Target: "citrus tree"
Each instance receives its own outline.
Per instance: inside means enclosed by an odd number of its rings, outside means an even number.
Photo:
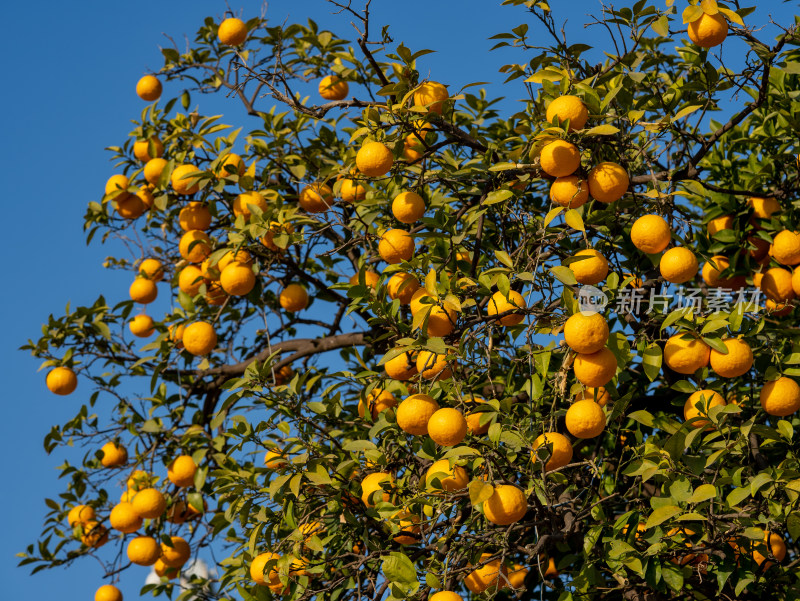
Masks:
[[[153,566],[159,578],[145,589],[211,599],[461,599],[496,596],[521,599],[797,599],[800,523],[799,424],[800,341],[793,298],[800,293],[796,144],[800,58],[795,24],[751,23],[753,10],[735,1],[639,1],[626,8],[605,7],[586,24],[609,38],[604,54],[562,34],[567,2],[505,0],[523,24],[494,38],[524,58],[501,67],[508,96],[521,97],[513,114],[502,114],[478,84],[420,77],[426,50],[392,42],[385,24],[370,23],[369,4],[329,3],[356,26],[353,41],[309,23],[273,25],[262,18],[206,20],[187,49],[163,48],[164,67],[136,85],[146,106],[127,139],[110,148],[117,167],[84,216],[87,238],[114,250],[106,266],[130,272],[129,298],[118,303],[105,299],[49,317],[40,337],[26,345],[47,371],[47,387],[75,405],[75,417],[46,435],[48,453],[72,444],[84,450],[83,460],[62,465],[63,492],[51,500],[41,537],[20,560],[38,570],[96,556],[106,573],[96,601],[119,601],[118,580],[141,577],[131,565]],[[235,128],[191,105],[200,94],[221,94],[244,107],[250,121]],[[174,580],[190,557],[212,558],[217,576]],[[183,93],[161,100],[163,80]],[[310,98],[299,93],[310,81],[318,91]]]

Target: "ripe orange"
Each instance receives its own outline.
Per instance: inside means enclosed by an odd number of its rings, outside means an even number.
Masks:
[[[704,48],[711,48],[723,43],[727,36],[728,32],[728,24],[724,16],[720,13],[710,15],[704,12],[698,19],[689,23],[687,27],[687,33],[692,42]]]
[[[556,140],[549,143],[542,148],[539,159],[541,169],[548,175],[556,178],[570,176],[580,167],[581,157],[580,150],[573,144],[564,140]]]
[[[710,356],[710,361],[711,367],[720,377],[727,378],[733,378],[743,375],[749,371],[753,364],[754,359],[752,350],[746,342],[737,338],[727,338],[722,341],[728,350],[728,354],[723,354],[715,349],[711,349]]]
[[[394,217],[404,224],[412,224],[419,220],[425,213],[425,203],[421,196],[412,191],[403,191],[394,198],[391,208]]]
[[[746,285],[746,278],[743,276],[734,276],[727,278],[720,277],[722,272],[730,268],[730,263],[727,257],[721,255],[713,256],[713,257],[704,264],[701,275],[705,283],[710,287],[721,287],[725,288],[738,289]]]
[[[278,246],[275,242],[275,235],[290,234],[294,232],[294,228],[291,223],[281,223],[273,221],[270,224],[270,228],[259,241],[271,251],[282,253],[288,244],[288,241],[282,241],[283,246]]]
[[[276,564],[273,565],[265,575],[265,569],[268,562],[276,562],[280,559],[280,555],[270,552],[258,554],[252,561],[249,568],[250,578],[257,584],[261,586],[270,586],[280,585],[280,579]]]
[[[482,566],[477,568],[468,574],[464,579],[464,584],[470,591],[476,595],[482,593],[491,588],[499,586],[502,571],[501,560],[498,558],[489,561],[492,555],[488,553],[483,553],[480,558],[480,563],[487,562]]]
[[[454,592],[448,591],[440,591],[435,593],[429,597],[429,601],[463,601],[463,598],[458,594]]]
[[[584,128],[589,116],[587,107],[579,98],[573,95],[563,95],[551,101],[547,108],[546,115],[546,119],[550,124],[557,120],[559,124],[569,120],[569,131],[576,131]]]
[[[172,172],[170,178],[171,185],[177,194],[186,195],[192,195],[199,191],[199,184],[197,180],[194,176],[201,171],[195,166],[191,164],[183,164],[176,167]]]
[[[139,196],[123,192],[113,199],[112,204],[122,218],[133,220],[137,218],[143,214],[146,208],[142,200]]]
[[[779,563],[786,557],[787,547],[784,538],[776,533],[769,533],[765,531],[763,542],[754,549],[752,555],[753,559],[759,566],[766,561],[768,555],[772,555]]]
[[[232,205],[232,209],[235,216],[242,215],[245,220],[249,220],[252,215],[251,207],[257,207],[262,213],[268,210],[268,204],[265,198],[260,192],[254,191],[247,192],[237,195]]]
[[[668,246],[671,239],[671,231],[667,221],[660,216],[656,215],[646,215],[637,219],[633,225],[631,231],[631,240],[636,248],[648,254],[654,254],[662,252]]]
[[[776,380],[768,382],[764,385],[760,393],[760,403],[765,412],[770,415],[784,417],[792,414],[796,412],[800,409],[800,387],[795,380],[785,376],[781,376]]]
[[[160,557],[153,566],[153,569],[159,578],[173,579],[179,575],[179,569],[175,568],[171,568],[164,564]]]
[[[88,505],[80,504],[71,508],[67,516],[67,521],[69,526],[73,527],[79,524],[84,525],[95,520],[96,517],[94,508]]]
[[[487,306],[487,315],[492,316],[499,315],[509,311],[520,309],[527,309],[527,304],[523,296],[518,291],[510,290],[507,298],[503,293],[499,291],[493,294],[490,301]],[[521,323],[525,318],[525,313],[510,313],[497,320],[502,326],[515,326]]]
[[[222,44],[230,46],[240,46],[246,40],[248,31],[245,23],[241,20],[237,18],[227,18],[220,23],[218,30],[218,39]]]
[[[423,378],[428,379],[437,379],[440,381],[446,380],[452,377],[452,371],[448,363],[448,355],[442,354],[437,354],[430,351],[420,351],[416,360],[416,369]]]
[[[606,418],[602,408],[599,404],[592,400],[580,400],[573,403],[568,410],[566,414],[566,427],[570,434],[580,439],[594,438],[602,433],[606,425]]]
[[[442,307],[438,305],[425,305],[419,310],[430,309],[427,318],[427,325],[426,332],[429,337],[442,337],[451,334],[456,324],[457,318],[457,313],[448,307]]]
[[[373,493],[384,489],[383,484],[385,482],[388,488],[392,488],[394,484],[394,478],[389,473],[383,472],[376,472],[366,475],[361,483],[362,496],[361,497],[363,503],[368,507],[374,506]],[[383,502],[389,502],[391,498],[390,493],[384,490],[382,496]]]
[[[796,295],[800,294],[800,269],[795,269],[792,274],[792,287],[793,291]],[[756,275],[759,275],[754,273],[753,277],[754,285],[758,286],[759,284],[756,283]]]
[[[562,434],[555,432],[548,432],[536,438],[533,444],[533,451],[535,452],[542,447],[553,445],[552,450],[545,466],[546,471],[557,469],[569,464],[572,459],[573,453],[573,447],[569,440]]]
[[[724,397],[717,392],[712,390],[698,390],[691,394],[685,403],[684,408],[684,417],[685,421],[707,415],[714,406],[724,406],[726,403]],[[710,422],[708,419],[699,419],[690,424],[696,428],[701,428],[709,426]],[[697,403],[701,405],[701,410],[696,407]]]
[[[360,399],[357,409],[359,416],[363,418],[366,412],[368,406],[373,420],[377,418],[378,414],[388,409],[392,409],[397,406],[397,401],[393,394],[386,390],[377,388],[370,391],[366,398],[366,402]]]
[[[591,197],[600,202],[608,204],[619,200],[627,191],[630,182],[628,174],[623,167],[618,164],[611,162],[602,162],[597,165],[589,172],[588,179],[588,186]]]
[[[430,417],[427,424],[428,435],[432,438],[434,442],[442,446],[454,446],[460,444],[465,437],[468,429],[466,420],[461,412],[453,408],[442,408],[435,411]]]
[[[769,197],[764,198],[760,197],[748,197],[748,203],[753,209],[753,217],[760,219],[770,219],[774,213],[781,210],[780,204],[778,203],[776,199]]]
[[[164,148],[163,144],[157,136],[154,136],[148,139],[140,140],[135,141],[133,147],[133,154],[141,162],[145,163],[153,158],[159,157],[163,156]],[[151,150],[152,145],[152,155],[150,154]]]
[[[137,277],[131,285],[129,289],[129,297],[135,302],[143,304],[148,304],[154,301],[157,297],[158,291],[155,281],[141,277]]]
[[[138,268],[138,274],[143,277],[158,282],[162,280],[164,275],[164,269],[161,261],[151,258],[147,258],[142,261]]]
[[[786,302],[793,299],[795,295],[792,283],[792,273],[785,269],[776,267],[768,270],[764,275],[761,281],[761,289],[769,299],[778,302]]]
[[[288,465],[288,461],[286,460],[284,456],[281,452],[275,451],[270,450],[265,453],[264,462],[265,467],[272,470],[276,470]]]
[[[341,79],[338,75],[333,74],[324,77],[320,82],[318,86],[318,90],[321,97],[326,100],[333,101],[343,100],[349,94],[349,87],[347,82]]]
[[[684,247],[676,247],[668,250],[662,255],[659,267],[661,275],[666,281],[677,284],[685,283],[694,278],[697,273],[699,266],[698,260],[692,251]]]
[[[129,490],[137,491],[150,486],[150,477],[145,471],[136,469],[127,480],[126,485]]]
[[[110,195],[114,193],[122,194],[118,191],[125,191],[129,186],[129,181],[126,175],[119,174],[115,174],[108,179],[105,188],[105,195]]]
[[[438,403],[431,397],[425,394],[415,394],[408,397],[401,402],[396,411],[396,420],[399,427],[408,434],[419,436],[428,434],[428,423],[430,419],[439,409]]]
[[[137,513],[131,503],[127,502],[121,502],[113,507],[109,517],[110,526],[119,532],[128,534],[133,533],[141,527],[142,523],[142,519]]]
[[[220,156],[221,160],[218,165],[215,172],[216,177],[221,178],[227,177],[235,175],[241,176],[245,174],[246,167],[243,161],[239,155],[231,152],[226,152],[228,153]]]
[[[159,557],[161,553],[161,549],[158,543],[153,537],[147,536],[140,536],[132,539],[128,544],[127,551],[128,559],[133,563],[143,566],[152,566]]]
[[[307,307],[309,298],[305,288],[299,284],[293,284],[286,286],[279,296],[279,302],[282,308],[287,311],[292,313],[301,311]]]
[[[145,164],[143,171],[143,176],[148,183],[154,186],[158,185],[163,171],[167,165],[168,162],[162,158],[158,157],[150,160]]]
[[[158,100],[162,93],[162,83],[153,75],[145,75],[137,82],[136,89],[137,95],[143,100],[150,102]]]
[[[420,523],[420,517],[404,507],[391,516],[393,521],[397,522],[400,532],[392,537],[395,542],[402,545],[409,545],[419,543],[421,530]]]
[[[171,536],[170,539],[172,545],[170,546],[163,542],[161,544],[161,561],[167,566],[173,568],[181,568],[188,560],[191,554],[191,550],[189,545],[183,537],[175,536]]]
[[[593,249],[585,249],[577,252],[574,257],[582,259],[570,262],[569,267],[573,273],[577,281],[582,284],[594,285],[605,279],[609,270],[609,265],[607,259],[600,253]]]
[[[200,230],[188,230],[181,238],[179,244],[179,251],[182,257],[191,263],[200,263],[208,257],[212,251],[210,237],[204,232]]]
[[[367,191],[365,187],[355,180],[349,179],[344,179],[341,184],[339,190],[339,194],[343,201],[350,203],[363,200],[366,198],[366,193]]]
[[[160,491],[154,488],[148,487],[138,491],[132,501],[132,507],[141,518],[154,519],[160,517],[166,509],[167,503],[166,499]]]
[[[456,492],[464,489],[467,487],[469,480],[466,470],[461,466],[455,465],[451,467],[449,459],[437,460],[428,468],[425,478],[425,483],[428,488],[439,489],[448,492]]]
[[[602,387],[595,388],[586,388],[576,393],[573,400],[575,401],[584,400],[591,400],[597,403],[601,407],[605,407],[611,399],[610,395],[606,388]]]
[[[129,323],[129,330],[134,336],[143,338],[148,337],[154,333],[154,323],[152,318],[145,314],[138,314]]]
[[[408,261],[413,257],[415,246],[414,240],[410,234],[404,230],[396,229],[390,229],[384,233],[380,240],[378,247],[378,251],[382,259],[390,264],[398,264],[404,261]]]
[[[361,173],[368,177],[379,177],[388,173],[391,169],[394,159],[391,150],[384,144],[380,142],[366,142],[358,152],[356,158],[356,166]]]
[[[395,380],[406,381],[410,379],[417,374],[416,360],[411,352],[404,352],[385,362],[383,366],[387,376]]]
[[[52,393],[63,396],[71,394],[76,389],[78,381],[74,372],[69,367],[58,366],[49,371],[46,377],[46,386]]]
[[[101,449],[102,454],[101,463],[104,467],[117,467],[126,463],[128,459],[128,453],[124,446],[111,442],[107,442]]]
[[[502,484],[495,487],[492,496],[482,504],[485,517],[488,521],[498,525],[509,525],[522,519],[527,512],[527,500],[523,491],[519,488],[512,485]]]
[[[491,419],[482,425],[481,424],[482,417],[484,412],[475,411],[467,414],[465,418],[467,423],[468,431],[475,436],[480,436],[487,433],[492,422]],[[476,403],[481,404],[486,402],[485,399],[478,397],[473,397],[472,399],[466,398],[467,401],[472,400]]]
[[[188,265],[180,271],[178,278],[178,285],[180,290],[191,296],[195,296],[204,282],[201,269],[194,265]]]
[[[598,313],[586,315],[580,312],[571,316],[566,322],[564,328],[565,343],[576,352],[585,354],[597,352],[606,345],[609,335],[608,325],[604,317]]]
[[[410,163],[415,163],[426,153],[426,146],[417,134],[412,133],[407,135],[406,135],[403,141],[403,151],[402,155],[404,159]]]
[[[529,572],[528,568],[518,563],[514,563],[510,570],[507,570],[506,577],[508,581],[506,586],[515,589],[520,589],[525,588],[525,579]]]
[[[183,334],[182,341],[185,349],[191,354],[197,356],[201,356],[209,354],[215,347],[217,343],[217,335],[213,325],[204,321],[196,321],[186,326]]]
[[[576,379],[587,387],[598,387],[603,386],[612,380],[616,373],[617,363],[614,354],[607,348],[603,348],[596,352],[589,354],[578,353],[573,364],[573,369]]]
[[[242,296],[246,295],[254,288],[256,281],[256,277],[252,269],[249,265],[237,261],[233,261],[222,270],[220,277],[220,284],[225,292],[233,296]]]
[[[194,481],[194,477],[197,470],[197,466],[192,457],[187,455],[182,455],[175,458],[168,467],[168,479],[174,484],[179,487],[188,487],[193,485]]]
[[[101,585],[95,593],[94,601],[123,601],[123,597],[121,591],[116,587],[112,585]]]
[[[774,236],[770,255],[771,254],[777,262],[786,265],[797,265],[800,261],[800,235],[796,232],[788,230],[783,230]]]
[[[445,102],[449,99],[449,94],[445,86],[440,83],[431,81],[422,83],[414,92],[414,105],[419,106],[426,107],[428,111],[439,114],[442,114]]]
[[[330,209],[334,202],[333,192],[330,187],[324,184],[314,183],[304,187],[300,193],[298,199],[298,204],[306,211],[310,213],[319,213],[324,212]]]
[[[396,272],[389,280],[387,287],[387,292],[392,300],[399,299],[400,303],[407,305],[410,303],[412,296],[421,288],[416,276],[406,272]]]
[[[578,208],[584,205],[589,199],[589,193],[588,182],[584,179],[574,175],[569,175],[564,177],[560,177],[553,181],[550,188],[550,199],[556,204],[565,207],[574,208]]]
[[[680,333],[670,337],[664,347],[664,363],[672,370],[680,374],[691,375],[709,364],[711,349],[704,341],[698,338]]]
[[[377,288],[380,278],[379,274],[371,270],[365,270],[364,273],[364,284],[368,287],[374,290]],[[359,284],[359,279],[360,273],[355,273],[349,279],[349,283],[354,286]]]
[[[82,525],[82,533],[81,540],[84,545],[94,548],[99,548],[108,542],[109,534],[108,529],[97,521],[89,521]]]
[[[435,303],[437,299],[429,294],[426,288],[418,288],[412,296],[409,302],[409,307],[413,315]]]
[[[179,214],[179,225],[184,231],[197,230],[207,230],[210,226],[212,219],[209,209],[202,202],[192,201],[182,208]]]
[[[709,236],[712,236],[720,231],[733,229],[735,223],[733,215],[724,215],[711,219],[706,225],[707,232]]]

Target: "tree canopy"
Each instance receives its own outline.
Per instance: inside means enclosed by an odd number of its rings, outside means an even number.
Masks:
[[[428,50],[393,40],[390,25],[370,20],[370,2],[328,1],[342,16],[343,32],[321,30],[315,21],[276,24],[264,16],[207,18],[189,44],[162,48],[165,66],[141,79],[135,89],[146,105],[127,138],[109,147],[116,167],[84,215],[87,241],[114,249],[105,266],[130,272],[131,290],[47,318],[40,337],[24,345],[47,369],[47,387],[77,409],[74,418],[51,429],[44,442],[48,454],[73,445],[85,450],[83,462],[62,464],[63,491],[51,500],[41,536],[20,557],[36,571],[96,556],[106,571],[96,601],[121,601],[113,584],[153,565],[158,576],[144,591],[208,599],[528,599],[795,599],[799,597],[800,471],[794,434],[800,408],[800,333],[794,323],[800,281],[800,234],[796,232],[800,63],[796,23],[752,23],[754,9],[734,0],[640,0],[620,9],[605,4],[584,24],[608,36],[604,49],[569,39],[562,27],[570,3],[504,0],[521,25],[494,36],[497,48],[513,48],[522,62],[498,66],[516,111],[502,111],[480,82],[457,82],[423,68]],[[201,112],[203,94],[221,94],[248,114],[240,125]],[[193,557],[212,558],[216,573],[175,579]],[[183,93],[162,99],[162,80]],[[315,97],[299,93],[310,82],[319,88]]]

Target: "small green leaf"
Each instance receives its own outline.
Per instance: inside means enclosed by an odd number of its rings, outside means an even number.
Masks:
[[[673,505],[665,505],[654,510],[652,514],[648,518],[646,524],[646,528],[649,528],[657,526],[670,519],[680,513],[682,510],[679,506]]]

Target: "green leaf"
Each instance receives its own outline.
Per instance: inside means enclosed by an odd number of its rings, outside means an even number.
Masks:
[[[577,285],[577,281],[572,270],[568,267],[564,266],[554,266],[550,270],[554,277],[564,284],[570,286]]]
[[[664,14],[658,19],[657,19],[651,23],[651,27],[655,32],[657,34],[662,37],[667,37],[669,34],[669,20],[668,15]]]
[[[679,506],[673,505],[665,505],[654,510],[652,514],[648,518],[646,524],[646,528],[649,528],[657,526],[670,519],[680,513],[682,510]]]
[[[576,230],[581,232],[585,231],[584,223],[582,218],[578,211],[574,209],[569,209],[565,214],[564,218],[566,223],[571,227]]]
[[[498,260],[509,268],[513,269],[513,263],[510,257],[507,252],[500,250],[495,250],[495,255]]]
[[[609,124],[604,124],[593,127],[584,133],[589,136],[595,135],[612,135],[619,132],[619,128]]]
[[[393,552],[384,558],[382,565],[382,571],[387,580],[393,583],[404,585],[418,584],[417,574],[414,566],[410,559],[402,552]]]
[[[482,204],[485,205],[491,205],[499,203],[509,199],[515,194],[510,190],[507,189],[491,191],[484,200]]]
[[[632,413],[627,416],[628,418],[638,422],[646,426],[651,427],[654,425],[654,419],[653,415],[645,410],[640,410]]]
[[[550,210],[545,217],[544,222],[544,227],[546,227],[563,211],[563,207],[557,207]]]
[[[697,504],[715,497],[717,493],[715,486],[708,484],[702,484],[695,489],[692,494],[687,500],[687,503]]]
[[[494,494],[494,489],[492,485],[477,479],[473,479],[468,486],[470,501],[473,506],[477,505],[489,499]]]
[[[659,376],[663,359],[662,350],[659,345],[655,343],[651,343],[643,352],[642,359],[644,371],[651,382],[655,380]]]
[[[749,486],[743,486],[745,487],[736,488],[727,495],[726,500],[727,504],[731,507],[735,507],[737,506],[751,495],[751,490]]]
[[[772,477],[769,473],[761,472],[750,480],[750,487],[751,495],[755,495],[761,487],[768,483],[773,481]]]

